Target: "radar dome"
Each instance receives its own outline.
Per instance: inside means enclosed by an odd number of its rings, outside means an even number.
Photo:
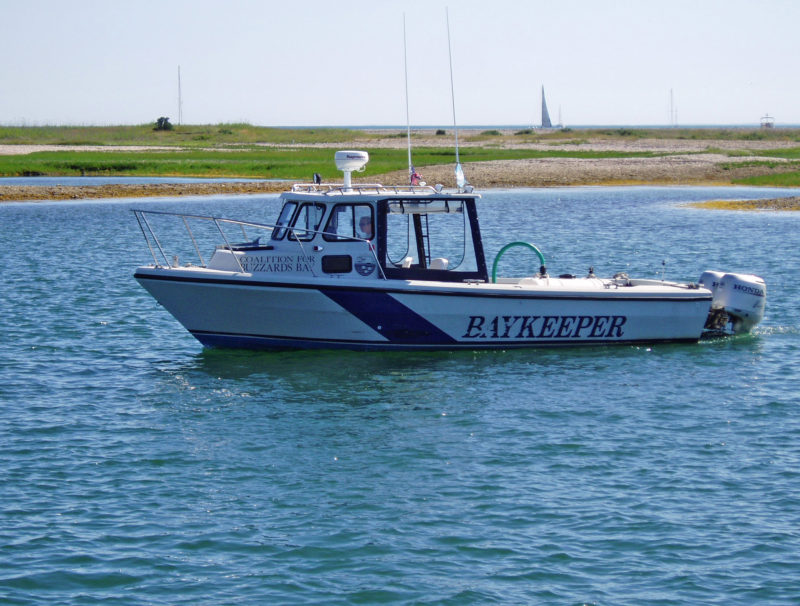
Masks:
[[[361,171],[365,169],[365,167],[369,160],[369,156],[367,152],[363,151],[337,151],[335,154],[335,161],[337,168],[342,171]]]
[[[364,170],[369,159],[368,153],[364,151],[346,151],[337,151],[335,154],[335,161],[337,168],[343,172],[344,188],[351,188],[351,172],[356,170],[360,172]]]

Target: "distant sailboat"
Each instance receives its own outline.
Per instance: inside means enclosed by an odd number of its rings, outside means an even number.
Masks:
[[[549,115],[546,103],[545,96],[544,88],[542,85],[541,111],[541,128],[552,128],[552,124]]]

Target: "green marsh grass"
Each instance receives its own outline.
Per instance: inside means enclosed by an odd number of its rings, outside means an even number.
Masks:
[[[793,171],[774,174],[754,176],[742,178],[733,179],[732,183],[739,185],[782,187],[800,187],[800,171]]]
[[[73,151],[39,152],[23,155],[0,156],[0,176],[84,176],[103,175],[265,178],[276,179],[307,179],[316,172],[328,179],[339,177],[333,162],[334,149],[319,147],[270,147],[257,149],[247,148],[239,150],[185,149],[150,151]],[[459,150],[462,162],[557,157],[595,158],[612,157],[649,157],[654,155],[648,152],[607,152],[546,150],[528,150],[466,147]],[[358,176],[377,175],[407,168],[407,151],[403,149],[389,149],[377,148],[369,150],[370,160],[366,171]],[[419,166],[455,163],[455,152],[451,147],[433,148],[420,147],[414,150],[414,163]]]
[[[378,134],[359,129],[327,127],[278,128],[252,125],[247,123],[225,123],[206,125],[174,125],[170,131],[155,131],[155,121],[148,124],[100,126],[0,126],[0,144],[101,145],[187,146],[191,147],[214,146],[243,146],[267,143],[276,145],[340,143],[406,136],[406,128],[397,128],[396,133]],[[555,140],[565,143],[591,138],[623,141],[642,138],[736,141],[781,141],[800,142],[800,129],[719,128],[699,129],[677,128],[650,129],[646,128],[607,128],[603,129],[564,129],[549,131],[538,131],[534,129],[524,129],[509,135],[493,129],[471,134],[468,129],[461,131],[466,140],[473,138],[477,140],[497,137],[512,141],[527,140],[540,141]]]
[[[226,123],[211,125],[175,125],[170,131],[155,131],[154,123],[122,126],[0,126],[0,144],[86,146],[137,146],[150,149],[139,151],[120,150],[39,152],[25,155],[0,156],[0,176],[45,175],[121,175],[308,179],[315,171],[328,180],[340,176],[332,161],[334,145],[342,145],[340,149],[366,147],[370,154],[370,163],[362,177],[406,169],[407,150],[373,147],[378,140],[405,137],[405,128],[378,134],[363,130],[325,127],[293,128],[262,127],[244,123]],[[464,132],[463,141],[474,144],[461,147],[460,155],[462,162],[541,158],[601,158],[656,157],[671,154],[646,152],[607,152],[557,149],[562,146],[584,144],[591,139],[623,142],[638,138],[796,142],[800,142],[800,129],[760,129],[756,128],[708,129],[663,129],[609,128],[544,132],[526,129],[509,135],[492,129],[476,133]],[[440,147],[414,147],[414,163],[419,167],[454,163],[455,153],[450,138],[442,135]],[[783,163],[784,173],[736,179],[737,184],[800,186],[800,163],[797,171]],[[757,150],[758,156],[800,160],[800,146],[787,149]],[[504,149],[503,142],[548,143],[548,150]],[[766,174],[777,168],[766,160],[750,168],[763,167]],[[742,150],[722,152],[734,156],[750,153]],[[412,139],[421,137],[420,133],[413,133]]]
[[[378,137],[364,132],[341,128],[280,128],[255,126],[244,123],[225,123],[213,125],[174,125],[172,130],[154,131],[154,123],[139,125],[101,126],[0,126],[0,144],[97,145],[130,145],[196,147],[215,146],[245,146],[263,143],[278,144],[311,144],[349,142],[356,138],[365,139]]]

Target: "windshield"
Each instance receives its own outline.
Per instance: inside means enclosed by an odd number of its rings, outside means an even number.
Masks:
[[[301,205],[292,224],[293,229],[290,230],[289,239],[295,239],[303,241],[309,241],[314,238],[322,222],[326,208],[324,204],[317,204],[306,203]]]
[[[286,227],[288,227],[298,203],[289,200],[284,206],[281,212],[275,228],[272,234],[272,240],[279,240],[283,238],[287,232]]]

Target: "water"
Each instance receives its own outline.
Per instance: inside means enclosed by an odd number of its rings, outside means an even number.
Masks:
[[[696,280],[703,269],[755,272],[768,280],[767,317],[754,335],[689,345],[468,353],[266,353],[205,350],[133,281],[133,269],[150,259],[130,207],[181,210],[268,221],[277,216],[276,196],[0,205],[0,265],[3,269],[0,335],[0,604],[490,604],[797,604],[800,600],[800,394],[797,390],[800,324],[797,317],[800,214],[720,212],[685,208],[681,202],[711,198],[766,197],[792,192],[757,189],[649,188],[570,188],[487,193],[479,207],[489,261],[506,241],[528,239],[542,248],[551,272],[624,271],[654,277]],[[522,250],[504,255],[501,273],[523,275],[539,266],[533,254]]]

